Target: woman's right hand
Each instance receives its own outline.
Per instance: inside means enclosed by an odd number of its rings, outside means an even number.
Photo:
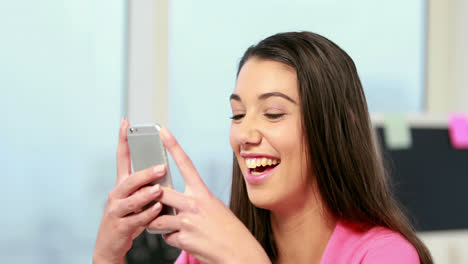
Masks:
[[[106,263],[122,263],[126,252],[131,248],[133,239],[137,237],[145,228],[149,223],[157,217],[161,210],[161,203],[159,202],[144,210],[141,209],[151,201],[158,200],[162,194],[162,190],[159,185],[149,186],[144,186],[165,175],[165,165],[160,165],[141,171],[131,174],[131,164],[127,138],[127,129],[129,125],[127,119],[122,119],[119,135],[119,141],[117,151],[117,180],[114,188],[110,191],[98,232],[93,257],[93,264]]]

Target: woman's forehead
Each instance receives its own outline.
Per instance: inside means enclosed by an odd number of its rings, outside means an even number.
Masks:
[[[283,63],[277,61],[254,58],[250,58],[243,66],[240,71],[238,76],[234,93],[241,97],[252,94],[255,95],[272,92],[278,92],[283,93],[296,100],[298,99],[298,86],[296,70],[292,67]]]

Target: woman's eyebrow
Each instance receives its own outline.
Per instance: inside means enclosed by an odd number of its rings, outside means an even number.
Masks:
[[[293,100],[293,99],[286,95],[280,92],[271,92],[269,93],[265,93],[258,96],[259,101],[260,100],[264,100],[270,97],[277,96],[277,97],[281,97],[295,104],[297,104],[297,102]]]
[[[265,93],[258,96],[258,100],[265,100],[268,98],[275,96],[283,98],[295,104],[297,104],[297,102],[288,96],[280,92],[271,92],[269,93]],[[242,101],[239,95],[235,94],[231,94],[230,99],[231,100],[242,102]]]
[[[230,98],[230,102],[231,100],[235,100],[241,102],[242,102],[242,101],[239,95],[235,94],[231,94]]]

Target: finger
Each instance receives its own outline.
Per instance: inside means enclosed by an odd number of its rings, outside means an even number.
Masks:
[[[172,189],[171,188],[161,187],[163,189],[163,193],[159,199],[162,204],[172,207],[176,209],[180,212],[181,211],[185,211],[193,209],[195,209],[196,205],[192,197],[187,196]]]
[[[152,220],[156,218],[161,211],[162,207],[161,203],[157,202],[152,206],[145,210],[137,214],[133,214],[126,217],[125,216],[126,221],[128,224],[129,228],[134,229],[140,227],[147,226]]]
[[[131,174],[131,163],[127,135],[127,129],[129,126],[129,122],[124,118],[122,118],[119,134],[119,138],[117,150],[117,184],[123,181],[124,178]]]
[[[116,214],[118,217],[122,217],[132,213],[137,213],[141,212],[143,207],[153,201],[154,201],[161,195],[162,191],[158,183],[155,186],[145,187],[135,192],[135,193],[128,197],[120,200],[117,205]]]
[[[114,190],[115,198],[125,198],[129,196],[136,191],[145,185],[149,184],[154,181],[164,176],[166,173],[165,164],[154,166],[141,171],[135,172],[137,173],[132,174],[121,182]]]
[[[181,224],[181,222],[180,217],[176,216],[168,215],[162,215],[149,222],[147,227],[151,230],[172,230],[177,231],[175,230],[180,230]]]
[[[163,234],[162,236],[166,243],[171,246],[179,248],[183,250],[177,243],[179,234],[179,232],[175,232],[173,233]]]
[[[164,234],[162,235],[166,243],[171,246],[174,247],[187,251],[189,251],[194,248],[190,247],[191,243],[187,242],[187,237],[184,232],[177,231],[172,233]]]
[[[183,176],[186,186],[198,188],[199,187],[206,187],[204,183],[200,177],[196,169],[191,160],[186,153],[185,153],[171,133],[169,132],[167,128],[163,127],[160,132],[162,140],[165,146],[168,150],[176,163],[182,176]]]

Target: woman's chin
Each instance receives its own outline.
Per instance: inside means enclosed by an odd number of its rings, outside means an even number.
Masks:
[[[261,189],[255,188],[255,190],[249,189],[249,187],[247,187],[248,196],[250,201],[254,206],[271,211],[278,204],[277,197],[274,197],[270,191],[266,189]]]

